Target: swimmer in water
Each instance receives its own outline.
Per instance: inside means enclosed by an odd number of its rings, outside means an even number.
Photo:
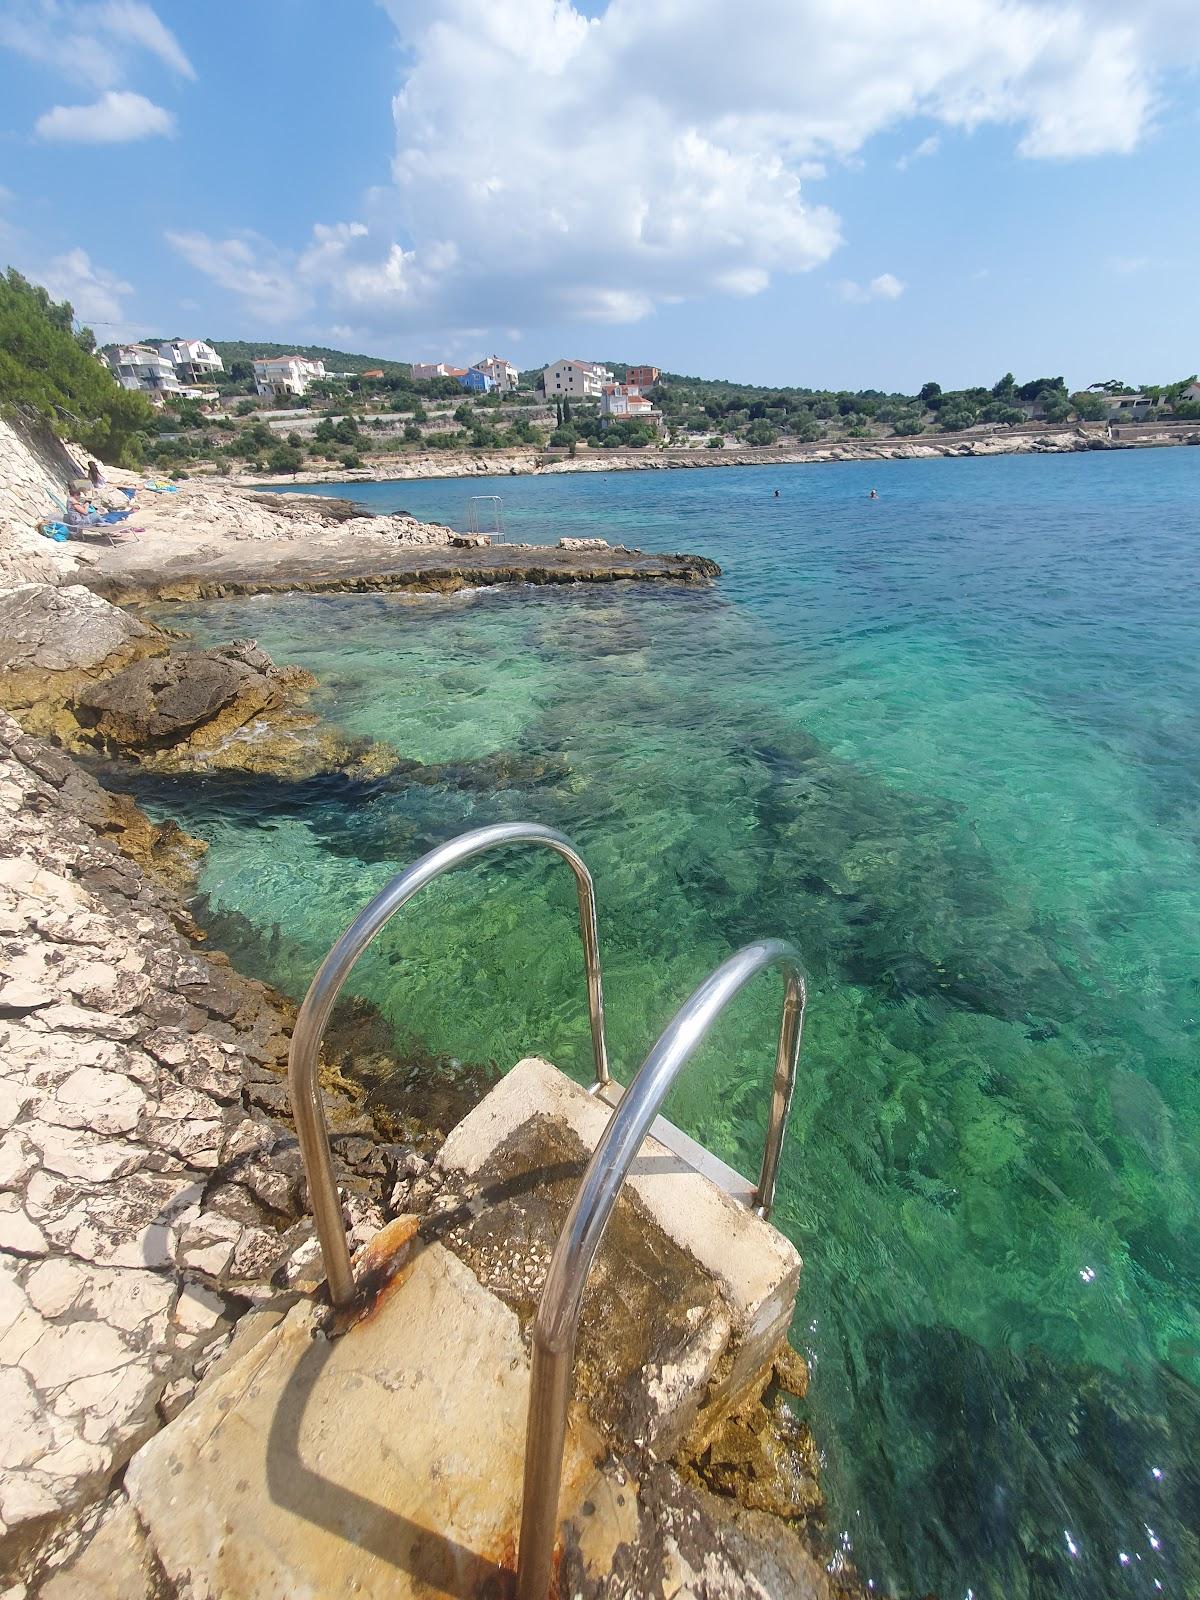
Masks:
[[[873,487],[869,493],[868,499],[872,500],[877,500],[879,497],[877,490]]]
[[[780,495],[780,491],[776,488],[774,491],[774,497],[779,499]]]

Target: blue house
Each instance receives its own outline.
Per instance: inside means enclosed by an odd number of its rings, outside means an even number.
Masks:
[[[472,367],[458,377],[458,381],[466,389],[472,392],[484,393],[496,390],[497,384],[492,377],[477,367]]]

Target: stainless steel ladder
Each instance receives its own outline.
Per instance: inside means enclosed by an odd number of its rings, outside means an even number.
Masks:
[[[538,824],[508,823],[475,830],[434,849],[392,880],[366,907],[333,946],[311,984],[296,1021],[289,1057],[290,1094],[332,1301],[340,1311],[354,1306],[355,1284],[335,1180],[317,1073],[320,1046],[335,1000],[358,959],[386,922],[426,884],[460,863],[499,846],[534,842],[550,848],[568,863],[576,880],[594,1063],[593,1095],[621,1096],[589,1162],[553,1252],[534,1324],[516,1600],[544,1600],[549,1590],[576,1339],[586,1279],[629,1171],[672,1085],[723,1010],[758,973],[776,966],[783,968],[785,987],[764,1153],[751,1203],[756,1215],[769,1220],[796,1079],[807,995],[797,951],[781,939],[753,942],[729,957],[694,991],[659,1038],[626,1091],[612,1082],[608,1067],[594,889],[590,873],[575,847],[562,834]]]

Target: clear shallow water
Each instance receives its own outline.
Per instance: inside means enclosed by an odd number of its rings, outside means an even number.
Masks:
[[[814,994],[777,1218],[806,1256],[797,1338],[814,1363],[809,1411],[826,1456],[832,1520],[865,1575],[905,1596],[1080,1597],[1200,1593],[1200,1062],[1200,617],[1200,450],[1137,454],[355,485],[356,498],[462,525],[469,493],[501,492],[512,533],[535,542],[594,531],[650,549],[696,549],[721,561],[726,576],[707,592],[618,586],[415,600],[381,596],[260,598],[169,613],[206,640],[245,634],[319,674],[322,710],[437,770],[373,785],[180,784],[159,803],[212,843],[202,878],[214,912],[243,916],[248,958],[298,994],[334,936],[391,872],[443,837],[489,820],[535,816],[579,842],[597,879],[613,1061],[626,1078],[684,996],[728,952],[756,935],[789,934],[805,952]],[[358,983],[412,1044],[505,1066],[533,1048],[586,1077],[588,1038],[569,875],[532,856],[506,870],[471,868],[428,889],[362,962]],[[744,1172],[757,1167],[778,997],[765,978],[730,1012],[677,1091],[672,1116]]]

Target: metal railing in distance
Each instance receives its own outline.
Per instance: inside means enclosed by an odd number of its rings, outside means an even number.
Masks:
[[[784,969],[785,990],[766,1141],[753,1210],[766,1220],[772,1208],[782,1146],[794,1091],[807,993],[797,953],[786,941],[770,940],[750,944],[730,957],[697,988],[664,1031],[623,1096],[593,1154],[554,1249],[534,1325],[531,1381],[526,1438],[522,1518],[518,1556],[517,1600],[546,1600],[549,1591],[575,1347],[583,1294],[589,1272],[627,1174],[671,1086],[724,1007],[759,973],[776,965]]]
[[[353,1305],[355,1290],[348,1245],[331,1160],[328,1132],[317,1077],[319,1048],[334,1004],[358,959],[389,919],[432,879],[474,857],[498,847],[536,843],[549,848],[566,861],[576,879],[596,1086],[609,1082],[594,889],[590,872],[571,842],[554,830],[535,823],[501,823],[469,832],[435,848],[393,879],[364,909],[333,946],[310,985],[296,1021],[289,1054],[289,1090],[331,1297],[339,1310]]]

